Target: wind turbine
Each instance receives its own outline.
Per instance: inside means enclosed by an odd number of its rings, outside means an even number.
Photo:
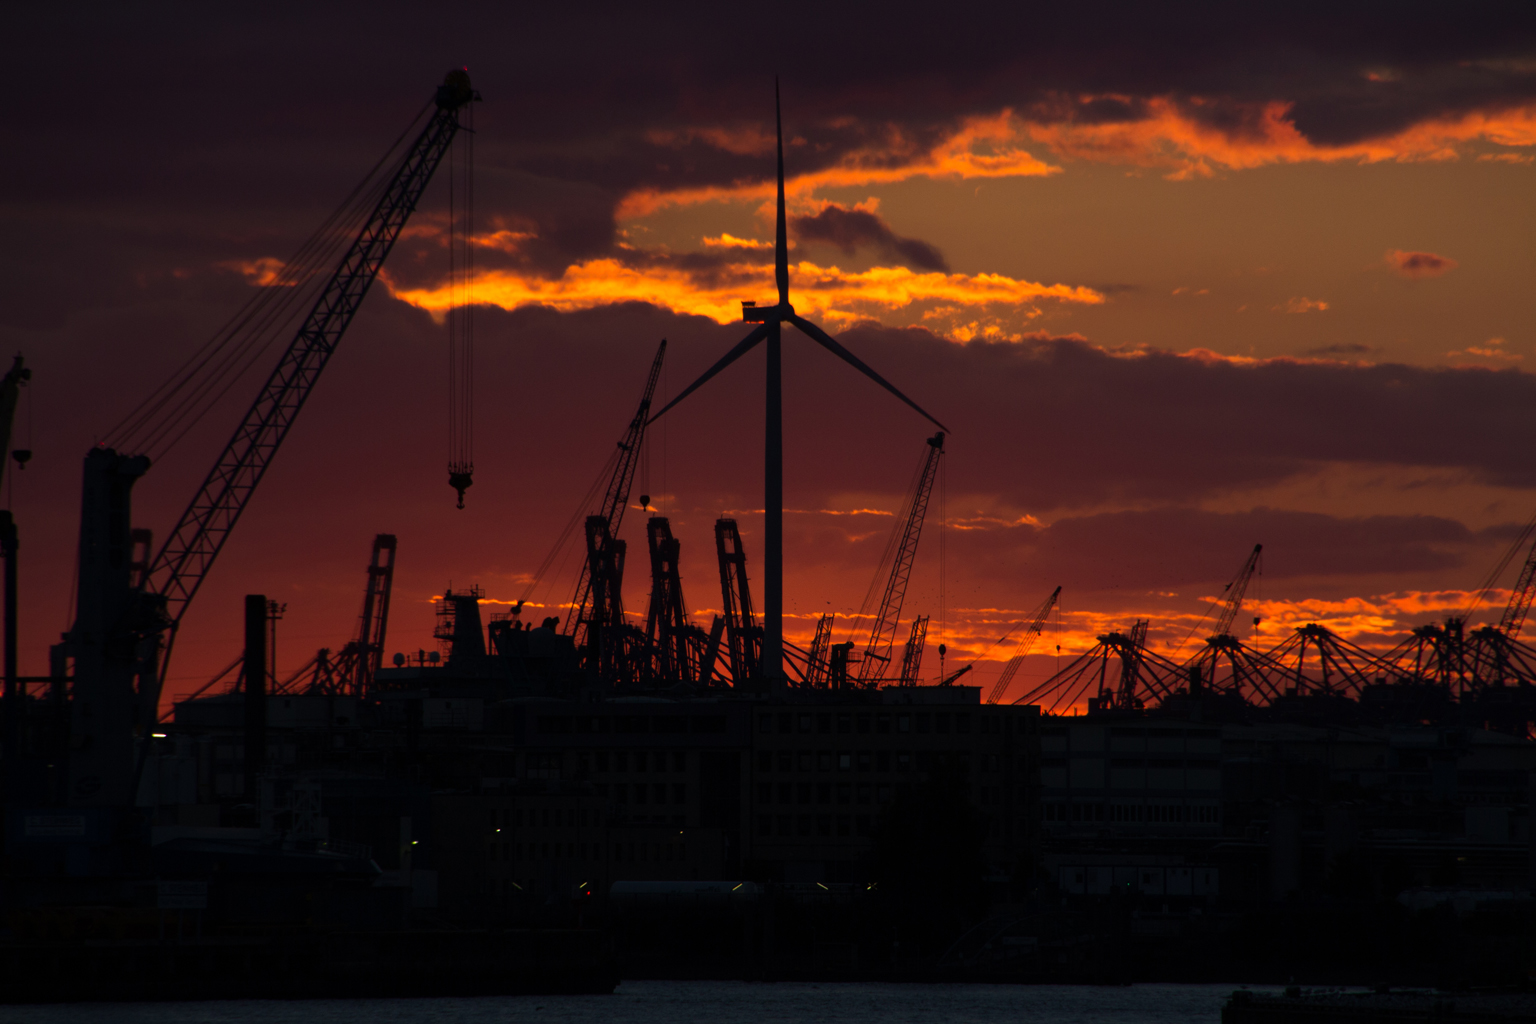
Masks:
[[[722,358],[660,410],[649,422],[656,420],[760,342],[767,340],[767,384],[764,480],[765,503],[764,572],[764,628],[761,675],[769,686],[783,681],[783,605],[783,457],[781,359],[781,325],[787,322],[904,402],[942,430],[949,430],[818,326],[796,314],[789,300],[789,284],[782,125],[777,78],[775,92],[777,143],[777,210],[775,263],[778,303],[769,307],[743,301],[743,321],[760,324]]]

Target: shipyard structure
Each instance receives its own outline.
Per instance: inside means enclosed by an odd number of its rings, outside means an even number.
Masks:
[[[632,488],[667,346],[662,343],[593,495],[571,521],[581,565],[564,598],[486,616],[475,587],[440,595],[435,650],[398,651],[388,632],[398,538],[379,533],[359,577],[362,605],[354,634],[281,678],[272,668],[279,604],[258,593],[244,598],[245,648],[199,690],[168,705],[160,693],[180,623],[439,164],[473,133],[460,133],[477,98],[464,71],[451,72],[399,146],[246,310],[84,460],[75,618],[40,677],[17,673],[18,523],[0,513],[4,582],[4,853],[0,892],[0,993],[10,1000],[611,990],[621,971],[632,975],[1092,981],[1300,979],[1409,984],[1509,981],[1536,967],[1533,879],[1536,653],[1519,639],[1536,587],[1535,546],[1499,624],[1470,629],[1462,616],[1419,629],[1392,651],[1367,652],[1315,623],[1260,651],[1233,633],[1262,548],[1243,562],[1198,653],[1179,663],[1148,647],[1145,620],[1111,633],[1041,684],[1015,683],[1061,592],[1059,586],[1007,634],[1012,654],[984,694],[969,666],[926,657],[929,619],[907,607],[907,591],[947,438],[942,425],[790,306],[781,145],[775,305],[743,304],[750,333],[672,405],[760,342],[769,354],[763,571],[754,580],[736,520],[713,524],[718,579],[685,601],[672,525]],[[834,616],[822,616],[804,648],[783,636],[779,345],[787,323],[926,416],[910,487],[850,640],[834,642]],[[132,493],[164,439],[182,436],[291,316],[298,325],[281,359],[185,512],[160,546],[133,518]],[[461,504],[474,479],[467,419],[457,418],[448,472]],[[27,374],[19,359],[0,384],[0,444]],[[449,315],[456,365],[468,366],[469,319]],[[455,207],[449,249],[467,253],[468,217]]]

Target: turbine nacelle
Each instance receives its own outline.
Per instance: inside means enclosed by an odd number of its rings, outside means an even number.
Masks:
[[[780,323],[794,320],[795,314],[793,306],[786,302],[769,306],[759,306],[754,302],[742,301],[743,322],[752,323]]]

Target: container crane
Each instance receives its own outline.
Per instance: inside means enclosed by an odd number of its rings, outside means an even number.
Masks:
[[[76,616],[60,652],[75,661],[67,800],[77,805],[126,806],[132,799],[137,774],[131,767],[134,728],[155,723],[161,679],[182,619],[325,368],[458,131],[462,109],[478,98],[465,71],[450,72],[429,105],[436,108],[401,160],[272,373],[156,557],[141,574],[132,569],[131,490],[151,465],[148,457],[99,446],[85,456]]]
[[[888,665],[917,546],[943,448],[945,434],[941,431],[925,441],[927,448],[914,490],[908,504],[888,578],[865,652],[859,667],[858,682],[863,687],[875,686],[882,666]]]
[[[1013,653],[987,698],[986,703],[995,705],[1002,698],[1035,643],[1042,634],[1044,626],[1059,597],[1062,587],[1058,585],[1045,601],[1032,612],[1024,631],[1017,644]]]
[[[763,631],[755,616],[746,568],[746,554],[741,539],[737,522],[730,518],[721,518],[716,521],[715,532],[722,591],[724,628],[734,686],[742,686],[760,676]]]

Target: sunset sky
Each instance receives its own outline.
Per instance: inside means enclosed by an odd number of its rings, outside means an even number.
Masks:
[[[240,652],[240,595],[260,591],[288,604],[277,652],[280,673],[352,635],[373,534],[400,537],[390,650],[432,648],[433,595],[475,583],[503,604],[519,599],[625,428],[659,339],[671,342],[661,398],[677,393],[741,337],[740,301],[772,301],[773,76],[782,80],[794,304],[953,430],[903,618],[940,612],[940,510],[949,668],[987,653],[973,680],[989,687],[1007,650],[987,648],[1060,583],[1062,655],[1082,652],[1101,631],[1149,617],[1154,647],[1175,651],[1256,543],[1264,543],[1263,577],[1249,591],[1262,647],[1315,620],[1371,647],[1464,606],[1536,507],[1536,8],[1522,4],[1067,4],[829,10],[824,4],[663,15],[640,6],[385,5],[264,9],[260,20],[203,7],[13,12],[7,41],[0,340],[35,368],[15,432],[36,458],[5,485],[21,529],[23,671],[46,671],[46,649],[69,624],[81,457],[209,336],[314,229],[400,133],[450,67],[467,66],[478,89],[476,481],[461,512],[447,483],[446,179],[435,182],[185,622],[167,690],[193,690]],[[848,635],[931,426],[808,339],[785,332],[787,634],[803,643],[823,611]],[[711,525],[722,512],[740,517],[752,568],[761,558],[763,357],[754,352],[680,406],[655,428],[641,479],[682,542],[685,599],[703,626],[720,604]],[[138,485],[136,520],[164,538],[273,363],[276,351]],[[570,599],[575,548],[532,598],[545,607]],[[644,614],[644,560],[632,559],[625,600]],[[644,512],[631,510],[624,536],[643,549]],[[1020,680],[1038,682],[1054,662],[1041,657]]]

